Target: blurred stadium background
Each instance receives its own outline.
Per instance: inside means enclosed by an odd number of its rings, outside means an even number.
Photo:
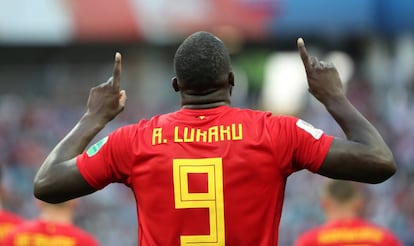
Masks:
[[[303,37],[311,53],[335,63],[346,85],[348,96],[358,109],[375,124],[393,149],[399,168],[396,176],[381,184],[368,186],[371,193],[367,214],[372,220],[393,230],[406,245],[414,245],[414,90],[414,2],[403,0],[351,0],[343,1],[313,0],[309,1],[293,0],[121,0],[114,1],[103,0],[0,0],[0,161],[6,166],[4,207],[28,218],[34,217],[37,213],[32,194],[32,182],[34,174],[47,153],[73,126],[84,111],[89,88],[107,79],[111,73],[114,51],[120,51],[124,58],[122,87],[128,92],[128,102],[126,110],[97,136],[96,140],[106,135],[116,127],[158,114],[179,108],[178,96],[170,88],[170,79],[173,74],[172,59],[176,48],[185,36],[197,30],[212,31],[223,39],[231,50],[237,80],[233,101],[235,106],[269,110],[298,116],[329,133],[341,136],[341,131],[319,103],[307,94],[305,74],[296,51],[296,37]],[[103,245],[136,245],[136,219],[133,195],[122,185],[111,185],[104,190],[82,199],[76,219],[77,224],[94,234]],[[290,245],[298,233],[323,221],[318,201],[318,190],[324,178],[302,171],[291,176],[288,183],[280,231],[280,246]]]

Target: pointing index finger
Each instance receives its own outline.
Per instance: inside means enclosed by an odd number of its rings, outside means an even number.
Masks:
[[[122,57],[120,53],[118,52],[116,52],[115,56],[115,60],[113,69],[112,80],[112,85],[115,89],[119,91],[120,90],[120,86],[122,67],[122,62],[121,64]]]
[[[307,72],[310,71],[311,63],[308,53],[305,46],[304,41],[302,38],[298,38],[297,43],[298,49],[303,63]]]

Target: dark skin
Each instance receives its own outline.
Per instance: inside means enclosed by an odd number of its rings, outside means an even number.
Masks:
[[[298,39],[298,49],[306,71],[310,93],[321,102],[343,130],[346,135],[347,139],[341,139],[335,138],[327,155],[318,173],[326,177],[370,183],[377,183],[385,181],[395,173],[396,169],[392,153],[378,132],[352,105],[345,96],[342,84],[335,67],[330,63],[320,62],[314,57],[309,56],[302,39]],[[125,92],[120,90],[121,70],[121,55],[117,52],[112,77],[106,82],[91,89],[87,105],[87,111],[77,124],[51,152],[41,166],[35,178],[34,185],[34,195],[41,200],[51,203],[58,203],[89,194],[95,191],[85,180],[80,173],[76,164],[76,156],[82,153],[90,142],[100,130],[123,110],[126,100]],[[197,109],[211,108],[223,105],[230,105],[231,90],[234,85],[234,74],[230,71],[216,82],[214,88],[206,89],[201,93],[189,88],[177,78],[172,78],[172,88],[181,94],[181,107]]]
[[[381,136],[372,124],[363,116],[359,112],[349,101],[345,96],[342,82],[336,69],[332,63],[321,62],[315,57],[309,57],[302,39],[298,39],[298,49],[305,68],[309,87],[309,92],[324,105],[327,110],[339,125],[346,135],[346,140],[336,138],[333,142],[327,155],[318,173],[324,176],[337,179],[342,179],[370,183],[379,183],[384,181],[393,175],[396,171],[396,165],[391,151]]]
[[[230,105],[230,99],[232,88],[234,85],[234,76],[233,72],[229,71],[228,74],[223,75],[213,88],[210,88],[195,92],[194,89],[187,88],[185,83],[180,83],[177,77],[172,78],[172,85],[173,89],[177,92],[181,92],[181,105],[183,108],[202,109],[211,108],[224,105]]]

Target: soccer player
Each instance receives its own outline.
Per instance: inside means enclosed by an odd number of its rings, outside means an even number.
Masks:
[[[24,222],[24,219],[20,216],[16,214],[10,212],[3,209],[0,209],[0,241],[11,231],[17,226]]]
[[[73,224],[73,215],[76,204],[76,200],[72,200],[57,204],[51,204],[40,201],[37,201],[41,212],[37,219],[23,223],[10,232],[0,243],[3,246],[86,246],[84,245],[95,246],[99,245],[96,239],[89,233],[79,228]]]
[[[298,237],[294,245],[297,246],[334,246],[353,245],[376,246],[398,246],[402,245],[396,236],[390,231],[372,223],[362,218],[361,212],[364,206],[364,200],[362,192],[353,182],[341,180],[333,180],[328,182],[323,192],[321,199],[321,206],[325,214],[326,220],[325,224],[307,231]]]
[[[2,206],[1,205],[1,199],[4,191],[3,188],[2,183],[3,171],[3,167],[1,163],[0,166],[0,240],[6,236],[12,229],[23,222],[24,222],[24,219],[20,216],[9,211],[4,210]]]
[[[352,105],[345,96],[337,71],[331,64],[322,62],[308,56],[302,39],[298,39],[298,48],[306,69],[310,91],[327,109],[346,133],[347,139],[334,138],[325,134],[304,121],[290,116],[275,116],[268,112],[230,107],[230,98],[235,81],[228,52],[221,40],[207,32],[197,32],[185,39],[176,52],[174,58],[175,76],[172,80],[172,87],[181,96],[181,109],[119,128],[84,152],[91,139],[110,121],[123,110],[126,100],[125,91],[120,90],[121,70],[121,55],[116,53],[113,75],[107,82],[95,87],[90,92],[86,112],[74,128],[51,152],[38,171],[34,184],[34,193],[36,197],[49,202],[59,202],[95,192],[114,182],[124,183],[133,190],[137,204],[139,245],[277,245],[279,223],[281,215],[286,180],[293,172],[304,169],[326,176],[372,183],[382,182],[392,176],[396,169],[392,153],[377,131]]]

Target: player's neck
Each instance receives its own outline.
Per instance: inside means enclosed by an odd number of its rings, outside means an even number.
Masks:
[[[193,104],[183,105],[182,108],[195,109],[206,109],[213,108],[221,106],[229,105],[228,103],[222,102],[216,102],[218,103],[202,104]]]
[[[51,211],[44,212],[39,215],[40,219],[44,221],[56,223],[61,224],[72,224],[73,222],[73,215],[71,212],[61,211],[55,211],[51,210]]]
[[[326,214],[326,220],[327,222],[331,222],[340,220],[344,220],[353,219],[358,217],[358,215],[355,211],[347,210],[338,210],[334,211],[330,211],[330,212]]]
[[[217,107],[219,106],[230,105],[230,95],[228,91],[229,90],[225,90],[221,89],[222,90],[217,90],[207,94],[203,95],[195,95],[183,92],[181,95],[181,104],[183,108],[200,109],[204,109]]]

